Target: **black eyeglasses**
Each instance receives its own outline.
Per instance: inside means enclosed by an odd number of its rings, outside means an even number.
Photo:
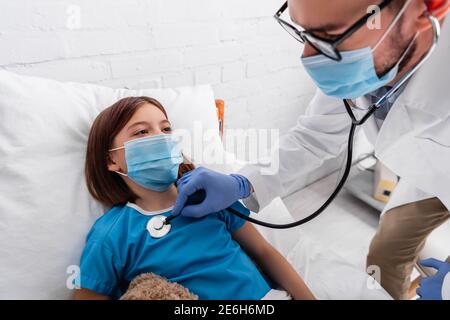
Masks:
[[[332,40],[326,39],[312,34],[304,30],[299,30],[290,23],[282,19],[281,16],[288,7],[288,2],[286,2],[277,12],[274,17],[286,31],[298,41],[302,43],[308,42],[314,49],[329,58],[336,61],[340,61],[342,58],[341,54],[337,48],[345,40],[367,23],[367,20],[373,16],[373,13],[369,13],[360,19],[336,39]],[[389,5],[394,0],[385,0],[378,6],[380,10],[379,12]]]

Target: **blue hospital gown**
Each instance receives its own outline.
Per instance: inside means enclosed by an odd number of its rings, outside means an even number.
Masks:
[[[200,219],[188,218],[181,216],[173,220],[171,230],[165,237],[157,239],[152,238],[146,228],[148,221],[155,215],[169,216],[171,208],[157,212],[145,211],[134,204],[128,204],[114,207],[97,220],[88,234],[86,243],[80,262],[80,286],[114,298],[119,298],[126,290],[130,282],[141,273],[152,272],[184,286],[203,299],[240,299],[259,300],[269,292],[272,286],[268,278],[263,275],[249,257],[232,237],[232,234],[244,225],[245,221],[225,210],[208,215]],[[248,216],[249,211],[238,202],[232,206]]]

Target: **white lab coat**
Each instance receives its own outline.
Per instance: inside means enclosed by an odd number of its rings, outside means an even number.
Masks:
[[[450,30],[450,23],[446,23],[443,27],[440,43],[431,57],[409,82],[407,86],[390,111],[379,131],[373,117],[362,127],[366,135],[375,146],[375,154],[385,165],[402,178],[385,211],[403,204],[421,200],[432,197],[438,197],[446,207],[450,209]],[[247,165],[239,172],[250,180],[255,192],[243,202],[253,211],[257,212],[278,196],[284,196],[299,189],[336,163],[335,159],[344,153],[346,146],[350,121],[341,100],[326,96],[318,91],[306,111],[298,120],[297,125],[282,138],[275,153],[279,159],[279,170],[276,174],[268,175],[261,174],[268,165]],[[449,300],[450,280],[446,279],[443,295]],[[367,103],[363,98],[358,103]],[[272,163],[277,158],[272,156]]]

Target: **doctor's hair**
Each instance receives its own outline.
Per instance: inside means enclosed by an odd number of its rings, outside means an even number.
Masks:
[[[148,103],[154,106],[160,110],[168,120],[167,112],[160,102],[155,99],[148,97],[143,96],[139,97],[131,97],[123,98],[101,112],[94,121],[90,130],[87,145],[85,165],[85,177],[88,190],[93,197],[106,207],[133,202],[139,197],[132,191],[121,177],[116,173],[108,170],[108,164],[110,160],[108,149],[111,150],[114,139],[141,106]],[[186,172],[194,169],[194,166],[187,159],[180,165],[178,175],[179,177]]]

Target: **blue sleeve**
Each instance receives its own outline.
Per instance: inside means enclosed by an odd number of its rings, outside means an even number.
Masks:
[[[232,234],[240,229],[246,222],[247,221],[239,217],[232,213],[229,209],[226,209],[221,212],[222,218],[226,224],[227,228],[231,234]],[[250,210],[248,209],[238,201],[229,207],[233,209],[246,216],[250,216]]]
[[[120,265],[112,250],[103,243],[96,241],[88,241],[83,252],[80,263],[80,287],[91,290],[97,293],[116,298],[119,290],[120,273],[121,275]]]

